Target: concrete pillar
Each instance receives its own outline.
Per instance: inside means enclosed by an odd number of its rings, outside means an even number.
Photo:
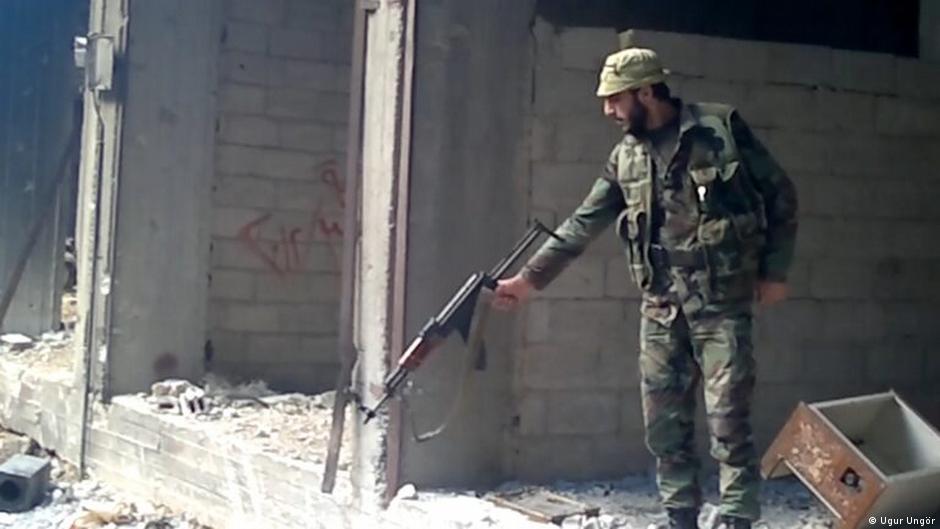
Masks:
[[[364,87],[362,114],[361,179],[361,229],[358,251],[354,342],[359,354],[356,389],[363,394],[368,405],[374,404],[383,385],[388,359],[400,349],[392,344],[395,246],[396,193],[401,171],[399,163],[402,144],[401,107],[404,91],[402,68],[406,9],[401,1],[383,0],[367,17],[365,34]],[[384,502],[388,473],[397,467],[397,459],[388,455],[388,421],[379,419],[363,425],[359,414],[348,427],[353,429],[353,463],[351,479],[361,507],[366,510],[377,508]],[[355,238],[348,235],[344,244],[355,244]]]
[[[525,229],[524,139],[525,135],[524,111],[531,66],[529,62],[529,26],[534,10],[534,1],[477,0],[473,1],[418,1],[411,178],[408,219],[406,312],[405,336],[412,336],[439,309],[472,272],[491,268]],[[503,446],[512,408],[512,315],[491,314],[485,336],[489,362],[485,371],[470,370],[463,403],[443,435],[421,445],[413,442],[409,416],[404,418],[401,459],[402,481],[425,485],[486,485],[503,479]],[[464,375],[467,351],[457,335],[415,376],[415,393],[404,413],[412,413],[419,429],[432,429],[448,414]]]
[[[202,376],[206,338],[209,248],[209,187],[214,159],[214,140],[216,68],[222,24],[218,1],[204,2],[131,2],[126,53],[119,37],[115,91],[98,99],[106,119],[103,163],[97,168],[93,157],[82,160],[85,198],[93,199],[96,184],[101,186],[98,213],[83,216],[85,238],[94,233],[98,243],[83,249],[84,257],[96,260],[93,286],[95,335],[90,346],[96,359],[105,361],[104,392],[108,395],[147,390],[154,380],[177,377],[195,380]],[[95,156],[95,134],[84,138],[86,156]],[[101,8],[110,13],[117,2],[108,2]],[[106,29],[120,34],[120,23]]]
[[[920,5],[920,57],[922,60],[940,63],[940,3],[935,0],[921,0]]]

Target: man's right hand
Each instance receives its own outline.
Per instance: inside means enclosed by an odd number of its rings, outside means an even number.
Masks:
[[[510,310],[515,308],[526,301],[534,287],[521,273],[507,279],[499,280],[492,303],[495,308],[501,310]]]

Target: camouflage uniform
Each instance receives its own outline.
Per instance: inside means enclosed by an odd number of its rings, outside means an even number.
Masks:
[[[732,107],[716,104],[683,104],[677,101],[680,112],[664,154],[648,139],[627,134],[613,149],[605,167],[580,207],[556,230],[565,242],[549,239],[524,267],[523,274],[538,290],[544,288],[612,222],[624,243],[628,272],[643,294],[639,361],[647,446],[657,459],[658,482],[664,506],[671,509],[699,507],[701,500],[693,432],[695,392],[703,379],[712,456],[720,463],[721,514],[756,520],[759,516],[759,477],[749,418],[755,375],[751,335],[753,293],[758,280],[784,282],[792,257],[796,233],[796,191],[790,180]]]

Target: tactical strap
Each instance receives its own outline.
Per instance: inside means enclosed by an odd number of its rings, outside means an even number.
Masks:
[[[466,390],[471,378],[471,374],[475,366],[481,365],[480,359],[483,353],[483,332],[489,315],[491,296],[488,291],[484,289],[478,298],[470,331],[468,335],[465,360],[455,396],[449,409],[441,423],[435,429],[419,434],[413,411],[406,395],[402,393],[402,400],[408,410],[409,421],[413,438],[416,443],[422,443],[435,438],[445,431],[451,421],[462,407],[466,399]]]

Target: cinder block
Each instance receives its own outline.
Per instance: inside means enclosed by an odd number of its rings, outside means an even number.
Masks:
[[[601,173],[602,168],[595,163],[534,163],[532,171],[532,206],[561,212],[565,217],[580,204],[590,191],[596,179]]]
[[[335,152],[338,153],[338,157],[341,162],[343,167],[345,167],[346,159],[346,153],[348,149],[348,144],[349,140],[348,133],[348,126],[344,124],[342,125],[334,125],[333,127],[334,135],[333,146]]]
[[[556,119],[548,117],[543,117],[533,116],[531,120],[529,139],[530,150],[528,154],[529,160],[537,162],[546,162],[557,161],[555,154],[555,143]]]
[[[646,447],[642,432],[637,432],[630,435],[602,435],[592,436],[592,448],[596,461],[605,463],[598,465],[592,479],[623,479],[623,475],[643,473],[649,470],[654,463],[653,458]]]
[[[755,127],[775,128],[788,130],[809,131],[816,129],[819,114],[815,89],[798,86],[779,86],[759,85],[749,87],[746,98],[739,106],[741,112],[749,124]]]
[[[281,147],[316,153],[329,153],[335,151],[334,140],[334,129],[328,126],[303,123],[287,122],[279,124],[278,143]]]
[[[515,416],[518,417],[518,425],[515,431],[520,435],[541,435],[547,432],[547,411],[548,407],[545,396],[546,392],[534,391],[525,391],[517,400],[516,405]]]
[[[622,255],[607,260],[606,264],[604,293],[606,297],[637,300],[641,298],[641,293],[634,283],[630,275],[626,257]]]
[[[51,464],[48,459],[21,454],[17,454],[0,465],[0,511],[11,513],[24,512],[31,509],[42,501],[49,483]]]
[[[606,260],[581,256],[572,263],[547,287],[538,294],[542,297],[546,298],[581,299],[595,299],[604,297],[604,277],[606,265]]]
[[[305,119],[318,122],[344,124],[348,118],[349,97],[345,94],[329,92],[318,92],[307,90],[283,89],[272,89],[268,94],[265,113],[270,116],[282,118]]]
[[[267,146],[272,147],[278,145],[278,134],[277,125],[272,119],[256,116],[223,115],[221,119],[221,128],[219,137],[224,143],[263,147]]]
[[[940,65],[933,62],[898,57],[896,60],[898,76],[897,85],[899,96],[922,99],[940,99]]]
[[[325,198],[326,189],[322,184],[315,182],[294,181],[285,180],[277,182],[276,193],[276,207],[280,210],[297,210],[310,212],[315,210],[319,204],[321,204]]]
[[[339,275],[331,274],[291,273],[283,275],[263,275],[258,277],[256,295],[258,300],[263,301],[292,302],[323,302],[334,303],[339,301]]]
[[[221,329],[234,331],[255,332],[276,332],[280,330],[279,323],[279,317],[283,307],[276,305],[268,305],[237,303],[230,303],[220,307],[222,311]]]
[[[554,150],[554,159],[563,162],[588,162],[598,164],[595,173],[599,174],[608,159],[614,145],[618,143],[623,136],[622,130],[616,125],[599,115],[588,116],[560,116],[556,122]]]
[[[874,293],[875,287],[874,267],[870,261],[849,260],[840,258],[816,259],[812,265],[810,291],[813,299],[867,299]]]
[[[826,341],[808,341],[802,350],[803,361],[806,368],[799,380],[800,383],[811,385],[818,384],[826,388],[817,388],[812,392],[817,394],[824,393],[828,396],[842,392],[849,387],[859,388],[864,385],[865,377],[865,357],[867,349],[867,345],[864,339],[855,339],[850,336],[844,336],[836,340]],[[813,400],[810,393],[804,393],[802,399]]]
[[[330,31],[307,31],[284,29],[271,33],[269,51],[272,56],[299,59],[303,59],[344,64],[348,64],[352,55],[345,53],[350,49],[351,35]]]
[[[812,300],[790,300],[777,305],[761,308],[756,321],[759,343],[775,347],[780,347],[786,350],[800,350],[807,339],[820,336],[822,332],[823,303]]]
[[[633,34],[635,45],[654,49],[660,57],[666,68],[677,74],[698,77],[710,77],[716,73],[709,70],[705,61],[705,43],[710,37],[688,34],[642,30],[636,29]]]
[[[211,329],[209,334],[213,349],[212,367],[224,359],[234,362],[247,358],[248,346],[247,334],[219,329]]]
[[[226,237],[233,238],[237,236],[242,227],[253,222],[263,214],[257,210],[244,208],[222,207],[214,207],[212,213],[213,227],[211,233],[214,236]]]
[[[633,310],[626,318],[614,305],[604,304],[602,310],[592,310],[588,307],[582,307],[583,314],[578,314],[580,321],[568,315],[578,307],[570,302],[568,307],[545,316],[543,312],[530,312],[526,332],[527,346],[523,356],[521,375],[529,387],[549,389],[590,387],[617,389],[634,386],[638,383],[636,362],[639,336],[639,310]],[[543,326],[546,318],[549,327],[541,329],[532,327]],[[590,323],[581,323],[591,318]]]
[[[878,261],[874,267],[874,279],[873,298],[883,300],[926,300],[931,298],[931,274],[936,262],[930,260],[907,258],[891,258]]]
[[[673,78],[667,81],[670,87],[687,102],[718,102],[738,107],[746,102],[748,85],[743,83],[707,78],[692,78],[683,81],[677,90]]]
[[[870,302],[826,300],[822,305],[823,311],[823,329],[822,337],[825,343],[840,344],[857,341],[863,343],[882,338],[886,330],[884,308],[878,303]]]
[[[832,49],[827,47],[778,43],[766,43],[768,55],[767,81],[774,83],[797,84],[816,87],[821,86],[831,86],[833,62]]]
[[[305,359],[319,363],[331,363],[339,361],[339,356],[337,336],[319,337],[308,337],[304,336],[301,340],[301,347]]]
[[[889,336],[872,343],[867,351],[866,366],[867,380],[877,384],[920,387],[926,382],[932,382],[926,377],[927,355],[934,350],[932,346],[928,347],[929,342],[918,336]]]
[[[326,30],[333,29],[342,22],[343,14],[337,2],[312,2],[308,0],[286,0],[286,10],[285,27],[297,29],[309,29]]]
[[[617,33],[611,28],[582,28],[573,27],[564,28],[558,36],[559,41],[558,45],[562,66],[568,69],[585,70],[595,73],[599,73],[607,55],[619,49]]]
[[[702,42],[703,50],[702,58],[705,64],[705,76],[718,79],[762,83],[767,80],[769,59],[768,46],[761,42],[709,37],[704,37]]]
[[[220,175],[214,180],[212,198],[214,206],[236,206],[256,208],[269,208],[275,206],[275,181],[261,178],[246,176],[228,176]]]
[[[620,423],[618,431],[620,435],[628,438],[637,437],[640,447],[644,447],[643,442],[644,423],[641,391],[637,384],[633,386],[625,388],[618,396],[618,400],[620,404]]]
[[[283,20],[285,11],[284,0],[228,0],[225,4],[227,8],[226,11],[226,17],[230,20],[253,22],[271,25],[277,25]]]
[[[833,83],[835,87],[854,91],[884,94],[893,94],[897,92],[896,82],[897,78],[897,63],[895,58],[888,54],[874,53],[833,49]]]
[[[284,83],[285,87],[309,89],[341,93],[348,93],[350,86],[350,67],[345,65],[299,60],[283,59]]]
[[[831,168],[832,174],[836,176],[846,176],[850,178],[892,176],[897,169],[896,162],[901,161],[892,155],[892,143],[886,139],[868,135],[840,134],[835,134],[825,137],[825,147],[830,151]]]
[[[809,258],[796,257],[788,272],[787,278],[787,282],[789,289],[789,299],[805,299],[811,297],[810,285],[811,283],[811,262]]]
[[[315,155],[307,153],[244,146],[220,145],[217,149],[217,170],[222,173],[233,175],[253,175],[265,177],[303,180],[316,178],[318,174],[317,168],[332,158],[326,155]]]
[[[817,102],[815,107],[818,111],[818,118],[817,129],[825,131],[844,131],[855,135],[862,134],[870,134],[874,131],[875,119],[875,95],[855,92],[821,89],[816,92]]]
[[[537,67],[535,71],[535,89],[533,105],[533,112],[539,116],[576,115],[584,116],[591,115],[602,117],[602,103],[596,95],[597,75],[587,71],[561,69],[559,65],[551,64],[544,66]]]
[[[268,269],[266,262],[253,253],[245,243],[239,240],[214,237],[212,238],[211,265],[213,269],[225,268],[247,270],[256,270],[260,271]]]
[[[604,344],[610,335],[623,333],[626,328],[623,303],[617,300],[553,300],[548,302],[548,328],[540,327],[546,316],[534,310],[545,310],[541,300],[533,300],[528,318],[530,327],[526,332],[526,338],[534,343],[551,343],[566,347],[579,347],[585,349],[595,349]]]
[[[276,86],[283,84],[283,63],[261,54],[243,52],[227,51],[221,54],[221,80],[226,81],[260,86],[272,85]]]
[[[230,82],[223,82],[220,86],[220,109],[223,113],[236,114],[259,114],[263,112],[264,106],[265,91],[263,87],[237,84]]]
[[[210,283],[210,295],[212,299],[223,300],[251,300],[254,296],[254,281],[255,275],[251,272],[231,270],[226,270],[216,269],[211,272]]]
[[[829,135],[801,131],[775,130],[767,131],[755,130],[758,139],[764,143],[774,157],[786,171],[793,173],[801,172],[822,174],[829,173],[833,155]],[[744,119],[749,120],[748,114],[743,114]]]
[[[511,460],[514,474],[518,479],[533,482],[548,482],[559,479],[589,479],[597,469],[598,463],[595,457],[591,436],[524,436],[516,439],[513,456]]]
[[[337,333],[338,317],[336,304],[302,304],[282,305],[278,307],[278,330],[286,332],[299,332],[323,335],[329,335]]]
[[[268,30],[266,26],[258,23],[238,22],[230,21],[225,24],[224,34],[223,49],[228,50],[253,52],[262,54],[267,52],[268,38]]]
[[[301,335],[280,333],[278,334],[248,334],[248,347],[254,360],[260,362],[280,363],[285,362],[294,362],[305,359],[301,347]]]
[[[804,369],[802,354],[802,350],[790,344],[779,344],[757,339],[755,343],[755,350],[754,355],[756,363],[759,383],[792,382],[800,380]]]
[[[876,102],[876,115],[875,120],[877,132],[888,135],[899,136],[940,136],[940,104],[933,102],[902,99],[891,97],[879,97]]]

